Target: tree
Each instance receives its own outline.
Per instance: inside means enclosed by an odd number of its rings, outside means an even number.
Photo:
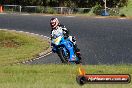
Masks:
[[[89,8],[93,7],[97,4],[98,4],[102,6],[104,5],[104,4],[103,0],[0,0],[0,4],[11,4],[15,5],[13,4],[22,5],[30,5],[45,6],[49,6],[54,7],[58,6],[63,7],[74,7]],[[125,6],[123,5],[127,5],[128,0],[107,0],[107,7],[114,7],[118,5],[120,7]]]

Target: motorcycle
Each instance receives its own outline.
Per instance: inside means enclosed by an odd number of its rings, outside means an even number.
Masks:
[[[64,36],[60,36],[58,37],[54,39],[53,38],[51,42],[53,47],[52,50],[55,54],[56,52],[60,58],[63,64],[64,63],[71,63],[80,64],[81,63],[81,59],[80,55],[75,52],[74,46],[72,42],[67,38],[62,37]]]

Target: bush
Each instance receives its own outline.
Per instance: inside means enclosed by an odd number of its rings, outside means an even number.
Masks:
[[[101,12],[102,6],[98,4],[97,4],[93,7],[92,7],[91,11],[89,13],[97,15],[101,15]]]
[[[44,13],[45,12],[45,8],[43,6],[39,6],[36,8],[36,12],[39,13]]]
[[[50,7],[46,7],[46,13],[52,14],[56,14],[57,12],[54,8]]]
[[[110,16],[119,16],[119,12],[117,10],[111,9],[107,12],[109,12]]]
[[[102,9],[101,5],[98,5],[98,4],[94,6],[93,9],[93,13],[95,13],[97,15],[101,15],[101,9]]]
[[[85,13],[89,13],[90,11],[90,9],[84,9],[83,13],[84,12]]]

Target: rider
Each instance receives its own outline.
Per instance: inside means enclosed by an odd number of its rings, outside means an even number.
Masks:
[[[64,25],[60,24],[58,19],[56,18],[51,18],[50,23],[52,29],[51,30],[51,41],[52,39],[52,38],[57,37],[61,35],[62,35],[66,38],[70,38],[68,39],[73,43],[75,50],[78,55],[80,55],[80,49],[77,48],[76,41],[75,37],[71,36],[69,36],[69,30],[67,29],[66,28]],[[53,48],[52,51],[54,52]],[[51,43],[51,45],[52,45],[52,44]]]

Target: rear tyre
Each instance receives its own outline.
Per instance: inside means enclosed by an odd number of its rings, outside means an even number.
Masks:
[[[78,59],[75,63],[77,64],[81,64],[82,63],[81,59],[82,59],[80,54],[78,54],[75,52]]]

